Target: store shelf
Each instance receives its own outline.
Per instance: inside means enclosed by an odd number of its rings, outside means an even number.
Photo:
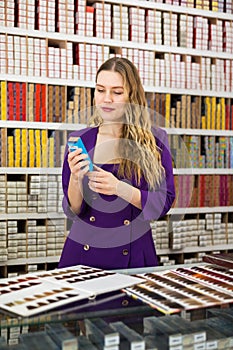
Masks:
[[[0,266],[12,266],[18,265],[18,266],[22,265],[26,265],[31,264],[29,265],[37,264],[56,263],[59,261],[60,256],[50,256],[48,257],[40,257],[24,259],[9,259],[8,261],[2,262],[0,260]]]
[[[30,30],[13,27],[0,27],[0,34],[2,34],[6,52],[8,51],[9,37],[13,42],[22,38],[32,38],[28,41],[35,45],[34,38],[42,45],[47,55],[50,49],[65,49],[66,59],[68,59],[68,52],[72,54],[72,62],[63,67],[61,76],[79,77],[84,79],[66,79],[49,77],[55,75],[47,66],[43,73],[36,71],[37,75],[49,75],[47,77],[24,75],[33,70],[25,69],[24,74],[0,74],[6,92],[5,105],[9,104],[8,86],[12,87],[20,85],[25,89],[27,96],[14,101],[15,105],[26,106],[24,120],[29,119],[29,121],[0,120],[1,137],[1,142],[5,151],[1,159],[4,165],[0,167],[2,186],[5,190],[2,194],[2,210],[9,211],[7,193],[8,188],[12,186],[13,190],[8,193],[14,192],[13,183],[20,181],[19,187],[11,197],[20,195],[20,185],[25,189],[25,201],[22,205],[17,197],[12,207],[18,211],[26,210],[20,213],[0,213],[1,217],[3,244],[0,266],[1,278],[26,273],[35,269],[43,270],[56,268],[60,259],[59,251],[69,231],[70,222],[62,211],[60,201],[63,195],[61,187],[62,161],[63,153],[69,131],[84,129],[86,125],[84,116],[81,120],[72,110],[72,104],[74,87],[80,87],[81,92],[76,95],[81,110],[81,100],[90,103],[95,85],[92,73],[80,74],[79,69],[85,67],[79,65],[75,50],[84,50],[80,52],[85,56],[87,52],[85,45],[90,49],[109,49],[109,54],[127,53],[130,58],[131,52],[135,52],[134,57],[149,56],[151,61],[138,67],[142,79],[149,103],[153,112],[160,110],[165,125],[189,126],[191,128],[165,128],[174,147],[180,142],[181,148],[171,148],[178,165],[174,170],[178,196],[177,204],[185,206],[185,201],[178,201],[183,198],[182,194],[189,189],[189,180],[196,181],[191,204],[206,203],[211,204],[232,202],[232,193],[223,187],[232,180],[233,168],[185,168],[188,162],[183,164],[182,152],[184,143],[187,147],[193,140],[197,140],[195,144],[201,156],[206,156],[207,152],[203,145],[204,142],[214,144],[213,148],[220,147],[220,137],[226,138],[227,148],[233,139],[233,130],[223,130],[225,123],[219,125],[216,112],[216,118],[214,123],[213,113],[207,114],[207,104],[221,109],[219,115],[226,112],[228,106],[233,114],[233,99],[232,80],[229,85],[227,80],[223,83],[222,90],[214,88],[219,84],[208,77],[213,72],[218,77],[218,69],[224,66],[226,71],[233,61],[233,53],[225,52],[229,47],[221,51],[206,50],[177,46],[157,45],[144,42],[146,37],[141,38],[143,42],[111,39],[73,34],[68,34],[38,30]],[[161,264],[173,261],[173,268],[188,266],[184,262],[194,259],[200,261],[206,252],[226,252],[233,251],[233,243],[225,244],[232,241],[233,233],[233,205],[229,206],[172,208],[165,217],[159,220],[152,229],[158,247],[180,247],[179,242],[183,243],[183,249],[160,249],[156,247],[158,258],[162,257]],[[19,334],[30,330],[42,332],[45,327],[45,323],[53,325],[57,323],[63,324],[76,335],[80,333],[80,329],[87,318],[100,317],[107,319],[111,322],[111,318],[122,320],[127,320],[126,324],[133,324],[134,328],[143,330],[144,316],[151,315],[162,316],[160,311],[129,297],[123,291],[119,291],[115,294],[98,296],[93,300],[88,300],[56,309],[55,311],[42,313],[35,317],[24,318],[13,315],[1,314],[0,319],[1,336],[5,336],[8,343],[16,341]],[[90,7],[93,3],[99,3],[104,8],[105,4],[117,5],[122,11],[122,6],[129,8],[151,10],[162,15],[159,21],[162,35],[165,35],[165,26],[174,20],[178,22],[177,37],[177,42],[182,44],[182,34],[179,30],[185,17],[184,23],[188,26],[188,19],[208,19],[208,31],[220,20],[225,28],[225,20],[231,28],[233,24],[233,14],[210,11],[188,7],[177,6],[146,0],[89,0],[82,3]],[[7,149],[9,135],[14,138],[13,144],[22,140],[23,129],[27,130],[25,138],[29,137],[28,129],[33,129],[30,134],[40,135],[40,140],[47,133],[46,142],[52,151],[48,152],[51,162],[47,163],[33,163],[33,165],[48,164],[58,166],[53,168],[29,167],[6,167],[7,163],[14,165],[18,153],[14,153],[13,162],[9,163]],[[167,86],[190,86],[174,76],[173,78],[163,80],[154,76],[157,64],[169,67],[169,76],[175,60],[174,56],[183,63],[174,69],[187,70],[189,60],[198,66],[194,69],[205,70],[206,76],[196,84],[194,79],[193,89],[172,88]],[[42,105],[46,103],[46,110],[44,114],[37,115],[37,120],[61,121],[66,120],[70,123],[40,122],[33,122],[33,113],[27,113],[33,105],[32,101],[38,97],[38,84],[43,85],[44,92]],[[55,189],[56,206],[47,206],[49,199],[44,200],[49,193],[53,196],[53,191],[49,191],[49,186],[44,185],[46,194],[41,192],[40,198],[35,198],[41,174],[45,180],[52,181]],[[182,310],[181,317],[192,320],[207,317],[208,309],[194,309],[192,304],[190,311]],[[172,267],[159,266],[158,268],[131,269],[119,272],[130,274],[164,271]],[[57,100],[52,99],[54,95],[61,96],[60,115],[49,115],[47,108],[49,104],[56,106]],[[18,240],[19,252],[14,252],[15,245],[8,244],[10,240],[16,240],[11,233],[10,227],[16,227],[14,234],[22,234],[22,241]],[[40,231],[45,238],[43,250],[41,254],[38,241]],[[187,108],[191,105],[195,106],[190,109],[193,113],[186,117],[181,111],[183,107]],[[35,233],[36,238],[35,249],[37,253],[31,247],[28,240]],[[192,126],[205,128],[205,124],[222,130],[202,129],[191,129]],[[99,59],[95,54],[93,70],[105,55],[102,51],[102,55]],[[37,212],[26,212],[34,200]],[[216,195],[212,197],[213,201],[203,200],[214,194],[208,189],[216,188]],[[27,56],[28,62],[35,66],[37,62],[34,55],[32,59]],[[191,43],[185,42],[186,46],[194,46],[198,44],[192,36]],[[23,257],[32,255],[38,257],[11,259],[20,253]],[[200,191],[205,179],[210,180],[204,191]],[[15,11],[15,21],[21,24],[20,15]],[[205,298],[217,297],[214,293],[206,293]],[[218,308],[226,310],[229,305],[224,304],[223,308],[218,303]],[[206,337],[209,342],[207,347],[217,346]],[[14,67],[18,69],[22,61],[18,60]],[[7,114],[7,108],[4,112],[4,119],[13,114]],[[227,197],[225,202],[219,200],[221,195]],[[78,1],[66,1],[70,4],[78,4]],[[40,148],[40,141],[37,141],[37,153]],[[165,18],[169,13],[170,18],[166,24]],[[16,6],[20,6],[19,2],[11,0]],[[18,140],[15,135],[15,129],[18,129]],[[0,101],[4,95],[0,89]],[[179,111],[177,101],[181,102],[181,107]],[[50,86],[53,91],[49,97],[49,90]],[[196,164],[211,164],[204,161]],[[207,242],[208,246],[197,246]],[[54,149],[50,146],[50,142],[55,144]],[[92,63],[88,58],[86,66]],[[224,33],[228,40],[229,32]],[[215,105],[213,102],[212,97],[216,97]],[[201,198],[203,193],[207,193],[206,197]],[[16,82],[27,84],[14,84],[10,82]],[[206,90],[205,86],[212,88],[212,90]],[[216,228],[215,224],[221,226],[221,229]],[[224,244],[209,245],[213,243],[224,243]],[[161,40],[162,41],[153,41],[158,43],[167,42]],[[197,119],[192,119],[194,115],[198,115]],[[180,192],[178,186],[184,186]],[[187,136],[198,136],[193,139]],[[225,163],[229,166],[228,157]],[[57,25],[60,26],[59,15]],[[55,208],[57,212],[49,212]],[[195,76],[202,78],[200,73]],[[40,212],[47,209],[48,213]],[[62,57],[60,52],[56,57]],[[169,112],[174,107],[173,114]],[[30,52],[30,45],[26,50]],[[196,231],[199,224],[200,231]],[[106,27],[104,20],[102,26]],[[171,302],[175,300],[172,295]],[[203,40],[203,44],[209,45]],[[26,14],[25,18],[31,17]],[[8,71],[14,73],[13,69]],[[78,124],[77,120],[83,122]],[[55,241],[59,236],[60,240]],[[51,3],[59,2],[55,0]],[[172,32],[172,27],[168,32]],[[223,30],[219,32],[223,35]],[[231,51],[233,46],[229,46]],[[220,101],[221,97],[225,101]],[[43,257],[38,255],[48,255]],[[174,278],[174,283],[178,282]],[[186,177],[182,175],[191,175]],[[48,6],[49,2],[44,6]]]
[[[173,171],[174,175],[227,175],[233,175],[233,169],[225,168],[174,168]],[[0,168],[0,174],[40,174],[61,175],[62,171],[62,167],[50,168],[32,168],[26,167],[28,168],[8,167],[4,167]]]
[[[232,213],[233,211],[233,206],[220,206],[216,207],[196,207],[178,208],[173,208],[167,213],[170,215],[176,215],[197,214],[217,213]]]
[[[184,88],[186,89],[170,88],[166,87],[162,87],[144,86],[145,91],[147,92],[175,94],[176,95],[182,95],[201,96],[216,97],[233,98],[233,93],[231,92],[218,91],[206,90],[207,89],[203,90],[199,89],[198,90],[190,89]]]
[[[24,128],[31,129],[38,129],[59,130],[64,131],[71,130],[78,130],[82,129],[87,126],[83,124],[59,123],[39,122],[28,122],[22,121],[4,120],[0,120],[0,128],[13,128],[13,129],[17,128],[24,129]]]
[[[195,129],[175,128],[172,127],[168,128],[164,128],[168,134],[175,135],[187,135],[206,136],[225,136],[223,137],[233,136],[233,130],[224,130],[206,129]]]
[[[233,175],[233,169],[225,168],[174,168],[173,171],[174,175]]]
[[[33,174],[46,175],[44,174],[53,175],[61,175],[61,169],[60,167],[54,168],[28,168],[30,167],[25,168],[19,167],[21,168],[15,167],[3,167],[1,168],[0,169],[0,174]]]
[[[13,213],[15,214],[7,213],[1,213],[1,220],[15,220],[17,215],[17,220],[30,220],[49,219],[60,219],[65,218],[65,216],[63,212],[59,213],[58,212],[44,213],[34,213],[26,212],[24,213]]]
[[[37,122],[22,121],[6,120],[0,120],[0,128],[23,128],[38,129],[59,130],[63,131],[70,130],[79,130],[85,128],[86,124],[63,123]],[[168,135],[185,135],[208,136],[216,136],[233,137],[233,130],[227,130],[205,129],[195,129],[185,128],[161,127],[166,131]]]
[[[73,79],[62,79],[54,78],[52,79],[48,77],[42,77],[24,76],[20,75],[20,78],[18,75],[6,74],[1,74],[1,80],[16,82],[33,83],[65,86],[69,86],[73,87],[77,86],[90,88],[94,88],[95,84],[91,81],[85,81]],[[231,92],[206,90],[197,89],[199,90],[189,89],[183,89],[164,87],[147,86],[143,85],[146,92],[163,93],[179,95],[203,96],[214,97],[233,98],[233,93]],[[132,47],[135,47],[135,43],[133,43]]]
[[[144,42],[110,39],[91,36],[84,36],[76,34],[68,34],[38,30],[30,30],[13,27],[0,27],[0,33],[7,36],[43,39],[43,46],[65,48],[68,43],[93,45],[110,48],[109,53],[117,53],[124,49],[130,49],[123,52],[129,52],[136,48],[137,53],[149,53],[153,60],[158,58],[164,64],[173,62],[165,59],[164,54],[178,55],[180,60],[184,62],[189,59],[201,66],[203,58],[210,58],[211,63],[205,67],[211,71],[211,65],[215,65],[213,69],[218,68],[214,61],[220,59],[222,64],[233,62],[233,54],[224,51],[204,50],[179,46],[157,45]],[[182,97],[188,96],[187,100],[190,104],[194,101],[194,106],[200,112],[205,107],[206,97],[210,97],[212,103],[211,97],[224,98],[224,105],[231,106],[233,98],[233,91],[224,91],[215,89],[211,90],[198,88],[200,82],[192,89],[172,88],[155,84],[156,78],[149,80],[144,73],[144,67],[139,67],[143,72],[143,81],[148,82],[144,86],[147,96],[155,98],[155,93],[163,97],[157,100],[158,105],[166,104],[166,97],[171,99],[170,107],[178,105],[173,104],[176,98],[180,101]],[[161,13],[176,14],[182,14],[198,18],[205,18],[215,25],[217,20],[233,22],[233,14],[208,11],[192,8],[158,3],[150,1],[134,0],[110,0],[106,1],[98,0],[91,0],[86,3],[89,7],[93,3],[120,5],[127,7],[157,11]],[[43,87],[46,92],[46,98],[42,101],[48,101],[48,88],[52,85],[54,89],[62,87],[64,100],[62,106],[72,101],[73,95],[69,100],[67,92],[73,91],[72,87],[86,88],[83,93],[87,95],[87,88],[90,96],[94,92],[89,90],[94,88],[96,84],[89,73],[87,79],[67,79],[15,74],[1,74],[1,81],[7,81],[6,88],[9,82],[16,82],[48,85]],[[49,130],[48,135],[53,134],[65,136],[68,131],[83,129],[87,124],[72,123],[34,122],[0,120],[0,126],[7,135],[14,135],[14,129],[27,129]],[[30,175],[61,175],[62,171],[61,164],[56,162],[57,168],[34,168],[0,167],[0,174],[5,174],[5,181],[17,181],[17,177],[26,182],[26,186],[30,186]],[[225,223],[232,221],[233,206],[220,206],[216,207],[202,207],[172,208],[167,215],[179,215],[185,220],[189,215],[198,219],[206,214],[221,213]],[[200,136],[200,141],[204,141],[202,136],[225,137],[233,137],[233,130],[220,130],[181,128],[172,128],[165,128],[169,135],[192,136]],[[178,167],[174,169],[174,176],[195,175],[198,183],[201,175],[211,175],[211,179],[216,175],[233,175],[233,169],[225,168],[190,168]],[[10,214],[4,213],[0,215],[2,221],[21,220],[35,220],[60,219],[66,220],[64,213],[29,213],[25,212]],[[222,245],[220,246],[196,247],[187,247],[181,250],[171,250],[157,249],[158,254],[181,254],[219,250],[232,249],[232,245]],[[0,266],[9,266],[20,265],[48,263],[58,263],[59,256],[53,257],[22,259],[13,259],[0,263]],[[78,66],[77,62],[70,65],[73,76],[84,77],[77,74]],[[171,123],[171,125],[184,126],[196,125],[190,122],[191,114],[184,123]],[[68,114],[68,107],[66,106],[61,119],[52,118],[47,120],[64,120]],[[65,137],[61,142],[57,151],[60,156],[66,141]],[[171,80],[167,85],[172,86],[183,86],[180,81],[173,85]],[[204,127],[201,122],[195,126]],[[169,114],[169,110],[166,110],[166,118]],[[220,107],[219,100],[215,104]],[[153,108],[157,111],[153,100]],[[153,71],[155,66],[153,61],[152,65]],[[60,130],[65,133],[55,133]],[[46,69],[42,74],[47,75]],[[36,89],[36,85],[29,88]],[[81,101],[81,92],[78,97]],[[27,110],[29,107],[29,102],[27,102]],[[40,120],[46,120],[47,116]],[[156,86],[148,85],[152,83]],[[5,164],[10,164],[5,160]],[[177,39],[179,34],[177,31]],[[180,24],[180,19],[177,15]]]
[[[210,246],[194,247],[186,247],[182,249],[177,250],[173,249],[157,249],[157,255],[178,254],[192,253],[205,252],[218,251],[233,250],[233,244],[225,244],[223,245],[214,245]]]
[[[233,59],[233,54],[227,52],[223,52],[207,50],[201,50],[193,48],[189,48],[176,46],[158,45],[154,45],[149,43],[145,43],[132,41],[126,41],[111,39],[84,36],[80,36],[76,34],[67,34],[55,32],[47,32],[36,30],[27,30],[19,28],[11,27],[0,27],[0,33],[4,33],[14,35],[25,36],[44,39],[48,39],[58,41],[67,41],[77,43],[83,43],[99,45],[103,45],[112,47],[125,48],[133,48],[137,47],[137,49],[157,52],[166,53],[171,53],[183,55],[195,56],[216,58],[227,59]],[[50,80],[50,84],[54,84],[55,79]],[[12,80],[11,75],[10,74],[8,80]],[[26,76],[21,78],[26,79]],[[120,3],[117,1],[118,5]],[[83,85],[77,84],[81,86]],[[232,19],[233,21],[233,14]]]
[[[94,88],[95,84],[91,80],[90,82],[73,79],[66,79],[54,78],[52,79],[48,77],[27,76],[20,75],[20,76],[12,74],[1,74],[1,80],[16,82],[33,83],[52,85],[68,86],[75,87],[75,86],[86,87]]]

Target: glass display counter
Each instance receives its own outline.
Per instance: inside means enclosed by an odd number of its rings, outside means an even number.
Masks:
[[[0,350],[9,349],[35,350],[40,349],[89,350],[101,349],[106,350],[130,349],[141,350],[163,350],[222,349],[226,350],[233,348],[233,312],[232,303],[228,303],[209,306],[192,309],[166,315],[153,305],[140,300],[131,296],[123,290],[119,290],[103,294],[94,297],[71,303],[44,313],[29,317],[20,317],[1,309],[1,327]],[[204,263],[196,264],[124,270],[113,271],[129,275],[148,274],[153,273],[162,274],[167,271],[185,268],[201,268],[207,264]],[[109,336],[100,331],[102,321],[105,325],[105,330]],[[229,290],[229,296],[233,298],[233,286]],[[128,338],[121,334],[126,330],[130,334]],[[70,346],[65,344],[64,339],[71,341]],[[112,331],[110,337],[107,328],[107,324]],[[219,332],[217,328],[221,329],[224,324],[224,328]],[[213,323],[210,327],[210,319]],[[96,328],[95,321],[99,327]]]
[[[13,326],[40,325],[50,322],[63,322],[68,321],[81,320],[87,317],[94,317],[98,316],[103,317],[105,316],[110,317],[115,317],[127,315],[143,315],[149,313],[154,313],[159,314],[158,312],[139,300],[134,299],[121,290],[103,294],[96,297],[75,302],[59,308],[54,309],[45,313],[30,317],[21,317],[17,316],[12,313],[0,309],[1,327]],[[124,274],[131,275],[154,271],[155,270],[161,270],[161,267],[152,267],[150,268],[137,269],[119,270],[113,272]]]
[[[92,298],[72,303],[62,307],[53,309],[50,311],[31,317],[20,317],[5,311],[0,308],[1,326],[31,325],[36,324],[36,325],[51,322],[82,319],[85,317],[96,317],[96,315],[103,316],[112,316],[128,314],[136,314],[134,315],[143,314],[149,312],[149,313],[162,314],[155,309],[139,300],[134,299],[121,290],[97,296],[96,298]],[[169,269],[176,269],[177,267],[192,266],[197,266],[197,264],[191,264],[187,265],[161,266],[155,267],[141,268],[135,269],[115,270],[113,271],[121,274],[132,275],[163,271]],[[204,265],[201,262],[198,266]]]

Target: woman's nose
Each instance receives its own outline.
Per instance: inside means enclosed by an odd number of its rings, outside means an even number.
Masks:
[[[112,95],[110,91],[108,92],[107,90],[104,97],[104,102],[112,102]]]

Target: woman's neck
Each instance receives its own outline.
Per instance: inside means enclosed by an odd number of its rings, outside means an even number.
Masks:
[[[102,134],[111,136],[115,138],[116,138],[120,137],[122,130],[122,124],[118,122],[114,123],[103,123],[99,128],[99,133]]]

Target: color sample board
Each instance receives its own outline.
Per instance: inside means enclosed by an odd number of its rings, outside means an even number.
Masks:
[[[21,316],[30,316],[53,309],[72,302],[95,297],[97,295],[121,289],[134,284],[138,283],[143,280],[138,277],[130,276],[81,265],[68,268],[57,269],[45,272],[40,272],[32,274],[27,274],[19,277],[0,280],[0,308]]]
[[[182,267],[172,270],[167,270],[137,275],[144,278],[144,282],[127,288],[125,290],[127,294],[139,299],[165,314],[170,314],[177,313],[183,310],[192,310],[226,304],[233,302],[233,271],[228,270],[210,265],[204,266]]]

